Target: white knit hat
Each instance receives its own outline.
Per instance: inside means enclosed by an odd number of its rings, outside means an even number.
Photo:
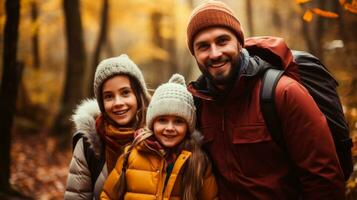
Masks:
[[[141,88],[144,95],[147,99],[150,99],[150,95],[147,89],[143,75],[141,71],[138,67],[126,54],[121,54],[123,55],[102,60],[97,67],[95,74],[94,81],[94,93],[99,105],[103,113],[101,94],[101,88],[103,83],[108,79],[116,75],[127,75],[137,80]]]
[[[163,84],[157,88],[155,92],[152,97],[151,101],[147,110],[146,119],[146,123],[149,129],[153,130],[153,122],[156,117],[164,115],[173,115],[181,117],[186,120],[190,133],[194,133],[193,132],[195,128],[196,118],[196,110],[193,99],[192,95],[188,91],[185,84],[185,80],[183,76],[179,74],[174,74],[167,83]]]

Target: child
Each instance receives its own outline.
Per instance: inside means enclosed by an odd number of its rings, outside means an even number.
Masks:
[[[114,167],[117,159],[123,151],[125,146],[129,144],[133,141],[133,133],[138,129],[144,126],[147,105],[149,104],[150,96],[147,90],[143,76],[140,70],[133,61],[130,60],[128,56],[124,55],[103,60],[98,66],[96,70],[94,82],[94,91],[96,100],[88,100],[83,102],[77,109],[72,118],[76,127],[76,133],[73,139],[74,148],[73,155],[70,165],[66,191],[64,195],[64,199],[98,199],[105,180],[108,174]]]
[[[196,117],[195,108],[192,95],[187,91],[184,78],[178,74],[174,74],[168,83],[161,85],[155,92],[149,105],[147,112],[146,121],[148,129],[140,129],[139,134],[135,139],[133,143],[119,159],[114,169],[111,173],[106,181],[101,194],[101,199],[138,199],[142,200],[149,199],[176,199],[193,200],[200,199],[205,200],[216,199],[217,195],[216,181],[211,171],[211,166],[207,157],[200,148],[199,143],[200,135],[195,129]]]

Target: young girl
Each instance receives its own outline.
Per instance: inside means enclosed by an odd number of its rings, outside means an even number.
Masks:
[[[103,60],[98,66],[96,70],[94,82],[94,91],[96,100],[88,100],[83,102],[77,109],[72,118],[76,127],[76,133],[73,139],[74,147],[73,156],[70,165],[66,191],[65,190],[64,199],[98,199],[105,180],[108,174],[114,167],[117,159],[123,151],[125,146],[132,143],[133,139],[133,133],[138,129],[144,126],[145,122],[146,109],[150,99],[150,95],[147,90],[143,76],[139,68],[132,62],[126,54],[116,57]]]
[[[138,131],[138,135],[131,146],[126,148],[127,152],[119,158],[116,166],[109,176],[104,186],[101,195],[101,199],[138,199],[142,200],[149,199],[176,199],[193,200],[200,199],[205,200],[216,199],[217,195],[216,181],[211,171],[211,167],[208,159],[199,146],[200,135],[195,129],[195,123],[196,113],[192,95],[187,91],[183,76],[176,74],[171,77],[168,83],[161,85],[155,92],[147,111],[146,122],[149,129],[142,129]]]

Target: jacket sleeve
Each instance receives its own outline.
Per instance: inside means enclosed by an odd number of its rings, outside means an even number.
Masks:
[[[329,129],[326,119],[317,106],[313,99],[305,88],[297,82],[287,77],[283,76],[278,84],[275,96],[277,111],[282,123],[283,136],[285,141],[290,158],[296,166],[298,174],[302,187],[302,199],[344,199],[344,193],[345,184],[342,171],[339,163],[332,136]]]
[[[67,183],[66,190],[64,196],[64,200],[71,200],[75,199],[78,200],[82,199],[85,200],[93,198],[93,191],[91,179],[91,175],[84,154],[83,139],[79,139],[73,152],[73,156],[72,157],[69,168],[69,173],[67,179]]]
[[[100,196],[100,199],[105,200],[109,199],[111,200],[115,200],[119,199],[119,195],[117,189],[122,168],[123,159],[123,155],[121,155],[118,159],[116,165],[109,175],[107,179],[104,184],[103,189]]]
[[[216,180],[214,175],[212,171],[212,168],[211,164],[209,164],[206,170],[201,191],[200,190],[199,196],[200,200],[214,200],[218,199],[218,190]]]

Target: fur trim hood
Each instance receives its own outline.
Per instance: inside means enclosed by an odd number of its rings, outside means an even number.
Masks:
[[[83,133],[87,140],[90,145],[89,147],[94,151],[95,155],[99,156],[102,145],[102,143],[101,139],[97,133],[95,124],[96,122],[96,118],[101,114],[97,101],[94,99],[85,99],[78,105],[74,112],[71,119],[74,123],[75,127],[75,133],[79,132]]]

